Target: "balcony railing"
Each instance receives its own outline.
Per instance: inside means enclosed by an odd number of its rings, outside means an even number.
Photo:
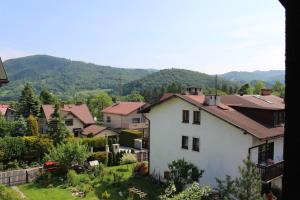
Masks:
[[[123,123],[123,128],[130,129],[141,129],[148,128],[148,123]]]
[[[273,179],[282,175],[283,174],[284,162],[285,161],[281,161],[274,164],[266,166],[265,165],[257,164],[257,167],[261,175],[261,178],[263,182],[267,182]]]

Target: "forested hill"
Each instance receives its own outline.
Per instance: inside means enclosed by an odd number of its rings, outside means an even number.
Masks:
[[[124,93],[128,93],[133,90],[141,91],[148,90],[152,90],[160,87],[169,85],[173,83],[178,83],[184,87],[191,86],[200,87],[204,89],[215,88],[215,76],[213,76],[206,74],[189,70],[172,68],[173,69],[164,69],[146,76],[138,80],[132,81],[124,85]],[[217,78],[219,87],[226,85],[226,87],[237,87],[237,83],[229,81],[219,77]]]
[[[155,71],[151,69],[134,69],[116,68],[108,66],[102,66],[89,63],[67,60],[69,59],[55,57],[44,55],[34,55],[5,61],[4,64],[10,82],[6,85],[0,88],[0,101],[11,100],[16,100],[21,93],[25,82],[30,82],[38,93],[44,87],[45,87],[54,93],[60,96],[72,96],[76,92],[84,90],[105,89],[111,89],[116,90],[121,88],[121,84],[125,84],[129,82],[143,77]]]
[[[241,82],[239,83],[252,82],[258,80],[264,81],[266,84],[271,85],[277,80],[284,84],[285,80],[285,71],[283,70],[271,70],[267,71],[255,71],[251,72],[241,71],[234,71],[230,72],[220,75],[220,76],[229,80],[236,81]]]

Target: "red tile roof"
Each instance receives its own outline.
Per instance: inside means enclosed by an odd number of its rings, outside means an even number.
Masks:
[[[104,132],[102,131],[109,130],[112,134],[109,135],[114,135],[118,134],[118,133],[106,127],[96,124],[92,124],[92,125],[87,126],[89,127],[84,128],[82,133],[80,134],[87,136],[90,134],[92,134],[94,136],[98,135],[102,133]],[[107,136],[109,136],[108,134]]]
[[[267,127],[246,116],[232,108],[227,106],[223,104],[216,106],[208,106],[203,104],[204,100],[204,95],[195,96],[193,95],[189,95],[173,94],[168,96],[156,103],[143,109],[141,112],[150,112],[151,108],[172,98],[179,98],[190,103],[199,108],[206,111],[211,114],[231,124],[260,139],[267,139],[275,137],[283,136],[284,132],[284,126],[274,127]]]
[[[101,112],[104,113],[114,114],[121,115],[125,116],[141,108],[147,104],[143,102],[118,102],[120,103],[116,103],[111,106],[108,107],[102,110]]]
[[[86,104],[78,104],[80,105],[72,104],[65,104],[63,108],[60,108],[60,111],[65,112],[69,112],[71,113],[86,125],[90,124],[94,124],[95,122]],[[42,105],[42,109],[45,115],[47,122],[49,122],[51,118],[51,115],[54,111],[54,106],[52,105]]]
[[[244,96],[236,95],[224,95],[226,96],[221,96],[221,102],[228,105],[232,106],[241,107],[255,108],[259,109],[276,110],[281,110],[285,109],[285,104],[283,99],[279,97],[272,95],[267,95],[263,96],[259,95],[242,95]]]

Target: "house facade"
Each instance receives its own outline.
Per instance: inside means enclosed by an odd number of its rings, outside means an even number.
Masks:
[[[284,126],[269,127],[253,119],[222,102],[220,96],[205,96],[200,93],[195,93],[190,90],[184,94],[172,94],[164,95],[160,101],[142,110],[149,120],[150,140],[150,155],[149,162],[151,174],[163,180],[165,174],[168,170],[168,164],[174,160],[182,158],[194,164],[200,169],[206,170],[200,180],[200,183],[216,186],[215,177],[224,178],[226,174],[235,177],[239,175],[238,167],[243,164],[243,160],[249,155],[253,162],[257,163],[258,168],[262,174],[263,183],[268,186],[273,185],[281,187],[281,178],[283,166],[283,138]],[[266,165],[267,159],[272,159],[272,164]]]
[[[102,110],[104,123],[105,126],[115,129],[145,129],[147,126],[147,122],[142,114],[137,112],[140,110],[146,105],[144,102],[119,102]]]
[[[73,133],[75,137],[81,136],[81,134],[85,128],[89,126],[89,125],[96,124],[86,104],[62,104],[59,111],[60,113],[61,120],[66,126],[69,131]],[[42,105],[41,110],[41,116],[39,119],[39,124],[41,133],[46,133],[48,128],[48,123],[49,123],[51,119],[51,115],[54,111],[54,106],[52,105]]]
[[[17,111],[16,110],[11,108],[8,104],[0,104],[0,112],[2,116],[3,116],[8,120],[16,120],[18,117]]]

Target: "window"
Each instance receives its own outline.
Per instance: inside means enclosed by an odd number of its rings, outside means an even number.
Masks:
[[[65,122],[66,126],[73,126],[73,119],[66,119]]]
[[[106,117],[106,122],[109,123],[111,122],[111,117],[109,116]]]
[[[140,118],[132,118],[132,123],[140,123]]]
[[[267,161],[268,159],[272,159],[273,161],[274,157],[274,142],[270,143],[267,143],[260,146],[259,145],[258,159],[258,163],[262,163]]]
[[[182,148],[184,149],[188,149],[188,136],[182,136]]]
[[[189,123],[189,110],[183,110],[182,115],[183,113],[182,118],[182,122],[185,123]]]
[[[81,128],[75,128],[73,129],[74,137],[78,137],[81,133],[82,132]]]
[[[193,124],[200,124],[200,111],[193,111]]]
[[[193,146],[192,150],[194,151],[198,151],[199,153],[199,148],[200,144],[199,146],[200,139],[198,138],[193,138]]]

